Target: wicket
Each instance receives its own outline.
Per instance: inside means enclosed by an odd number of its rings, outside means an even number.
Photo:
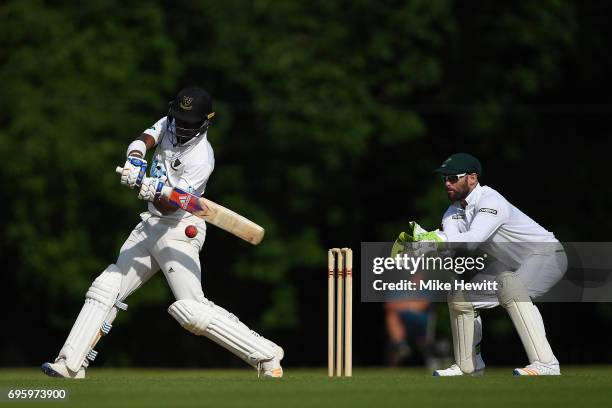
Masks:
[[[352,376],[352,269],[353,264],[352,249],[348,248],[333,248],[328,251],[328,373],[329,377],[338,376]]]

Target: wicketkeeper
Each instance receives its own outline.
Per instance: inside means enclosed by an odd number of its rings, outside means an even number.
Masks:
[[[205,336],[230,351],[262,373],[264,377],[282,378],[283,372],[280,362],[283,357],[282,348],[251,330],[234,315],[205,298],[202,288],[199,254],[205,239],[206,225],[203,220],[169,203],[161,191],[164,186],[176,187],[201,196],[214,167],[213,150],[207,138],[207,130],[214,115],[211,99],[206,91],[198,87],[190,87],[180,91],[170,105],[169,112],[127,147],[127,158],[121,176],[120,183],[136,191],[139,199],[149,202],[147,211],[139,215],[142,220],[133,230],[121,248],[116,263],[109,265],[94,281],[85,296],[85,302],[65,343],[54,362],[42,364],[42,370],[49,376],[69,378],[84,378],[89,362],[94,360],[97,353],[94,349],[100,337],[109,333],[118,310],[127,310],[125,299],[161,269],[176,299],[168,309],[169,314],[183,327],[196,335]],[[146,150],[155,148],[153,159],[147,176]]]
[[[474,157],[464,153],[458,153],[451,156],[435,171],[441,175],[448,196],[452,203],[443,216],[441,230],[427,232],[414,222],[410,223],[411,231],[401,233],[394,247],[394,252],[402,251],[405,242],[418,242],[429,250],[481,249],[495,260],[472,278],[471,282],[497,281],[498,291],[478,293],[477,300],[471,299],[475,294],[456,291],[449,294],[448,302],[453,338],[455,363],[448,369],[434,371],[433,376],[456,376],[466,374],[482,374],[485,367],[480,351],[480,344],[482,336],[482,320],[477,310],[502,305],[508,313],[524,345],[530,365],[513,370],[513,375],[560,375],[559,364],[546,337],[542,316],[531,300],[545,293],[560,280],[567,268],[567,259],[563,248],[553,234],[545,229],[510,203],[494,189],[479,184],[482,173],[481,163]]]

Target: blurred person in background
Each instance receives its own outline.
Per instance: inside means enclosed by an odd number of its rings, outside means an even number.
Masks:
[[[398,367],[408,360],[415,360],[414,355],[415,351],[421,356],[426,365],[429,365],[429,356],[433,341],[433,334],[435,330],[435,318],[430,300],[424,299],[418,300],[406,299],[392,301],[385,303],[385,320],[389,343],[386,358],[387,365],[393,367]]]

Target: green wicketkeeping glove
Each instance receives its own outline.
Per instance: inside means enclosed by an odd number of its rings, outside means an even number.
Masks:
[[[431,232],[426,232],[417,234],[414,238],[414,242],[445,242],[445,240],[439,235],[438,231],[433,231]]]
[[[429,232],[422,228],[417,222],[413,221],[409,221],[409,228],[410,234],[413,238],[416,237],[421,234]],[[413,239],[413,243],[417,240]]]
[[[401,232],[396,240],[393,245],[391,252],[391,257],[395,257],[395,256],[404,252],[406,248],[407,244],[413,243],[413,236],[407,232]]]
[[[398,254],[403,254],[409,246],[412,250],[412,247],[411,243],[416,242],[415,236],[424,234],[428,232],[421,227],[418,223],[414,221],[409,221],[409,227],[408,232],[401,232],[393,245],[391,253],[391,257],[394,257]]]
[[[444,237],[440,234],[438,230],[430,232],[426,232],[418,234],[413,238],[415,242],[423,243],[422,249],[434,251],[439,249],[443,249],[446,241]]]

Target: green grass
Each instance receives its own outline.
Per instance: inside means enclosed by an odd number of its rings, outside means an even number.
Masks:
[[[89,379],[82,381],[69,381],[45,377],[40,371],[33,369],[0,369],[0,388],[5,393],[8,388],[64,388],[69,390],[69,401],[59,403],[7,403],[3,396],[0,400],[0,406],[53,406],[57,405],[99,407],[184,407],[188,406],[221,407],[385,407],[472,407],[495,408],[507,406],[515,408],[530,407],[586,407],[609,406],[612,396],[612,366],[566,367],[561,377],[511,377],[511,368],[489,369],[484,377],[435,378],[421,369],[355,369],[353,378],[327,378],[325,370],[287,369],[281,381],[257,380],[255,370],[222,370],[106,369],[94,368],[88,373]]]

